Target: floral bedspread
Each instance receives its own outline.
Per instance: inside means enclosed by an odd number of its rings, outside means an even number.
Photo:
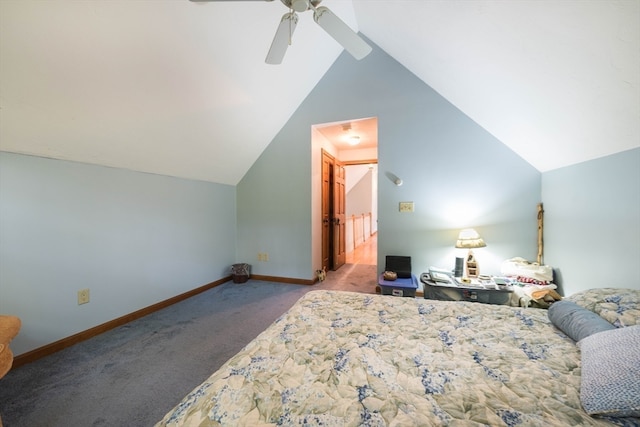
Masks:
[[[612,288],[597,288],[576,293],[566,298],[566,299],[592,311],[611,323],[618,328],[640,324],[640,290],[636,289]]]
[[[469,302],[454,302],[330,291],[311,291],[299,300],[292,308],[188,395],[156,425],[215,426],[424,426],[438,425],[461,426],[532,426],[610,425],[605,421],[590,417],[581,408],[579,395],[580,377],[580,353],[574,342],[552,326],[545,310],[492,305]]]

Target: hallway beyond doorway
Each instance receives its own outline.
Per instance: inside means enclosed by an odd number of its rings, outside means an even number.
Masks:
[[[377,233],[374,233],[372,236],[352,251],[346,254],[346,263],[351,264],[377,265]]]

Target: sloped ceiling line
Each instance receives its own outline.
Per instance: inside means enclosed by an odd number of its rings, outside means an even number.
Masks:
[[[232,185],[236,185],[342,52],[341,47],[313,22],[300,22],[283,64],[271,67],[263,61],[283,10],[274,2],[215,2],[209,3],[112,0],[107,2],[75,1],[1,0],[0,5],[0,150],[57,158]],[[640,146],[640,3],[636,0],[595,0],[579,2],[521,0],[513,3],[484,0],[411,1],[407,0],[326,0],[322,3],[404,66],[540,171],[550,170]],[[313,19],[307,14],[301,14],[300,21]]]

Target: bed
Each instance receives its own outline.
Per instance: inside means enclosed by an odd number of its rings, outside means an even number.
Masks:
[[[188,395],[159,422],[157,426],[422,426],[440,425],[461,426],[479,425],[502,426],[573,426],[640,425],[639,361],[640,337],[640,291],[608,288],[582,292],[565,300],[611,325],[611,331],[603,330],[579,339],[580,344],[610,332],[625,332],[616,344],[604,343],[605,353],[621,344],[633,354],[623,356],[623,384],[617,376],[611,387],[622,389],[627,406],[587,413],[581,402],[582,358],[587,350],[576,343],[572,326],[563,324],[564,332],[552,323],[548,310],[491,305],[472,302],[455,302],[331,291],[310,291],[268,328]],[[606,357],[596,352],[596,369]],[[584,333],[584,319],[578,318],[579,333]]]

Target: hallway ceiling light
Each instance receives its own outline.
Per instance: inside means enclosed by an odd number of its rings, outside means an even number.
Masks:
[[[356,135],[353,135],[349,137],[348,142],[350,145],[354,146],[359,144],[360,142],[360,137]]]

